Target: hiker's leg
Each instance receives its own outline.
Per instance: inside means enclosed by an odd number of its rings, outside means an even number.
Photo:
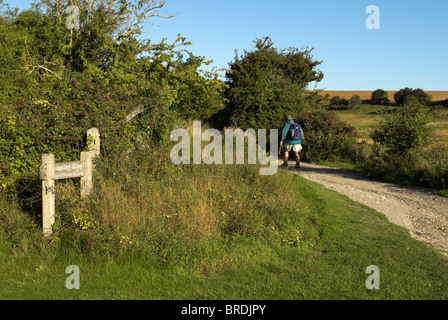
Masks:
[[[284,150],[285,150],[284,156],[285,160],[285,162],[288,162],[289,155],[289,151],[291,151],[291,147],[288,145],[286,145]]]
[[[300,155],[298,151],[293,152],[295,153],[296,161],[296,166],[294,167],[299,168],[300,168]]]
[[[283,166],[287,167],[288,165],[288,160],[289,156],[290,146],[286,145],[288,146],[285,146],[284,153],[284,159]]]
[[[298,164],[300,161],[300,155],[298,151],[293,152],[295,153],[296,161]]]

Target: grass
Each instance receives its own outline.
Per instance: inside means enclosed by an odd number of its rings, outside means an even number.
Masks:
[[[342,110],[334,111],[342,120],[354,126],[356,131],[359,135],[358,142],[363,149],[364,155],[365,170],[362,170],[362,164],[357,166],[348,164],[343,164],[343,166],[356,171],[363,171],[369,175],[385,181],[406,185],[412,185],[426,187],[441,190],[438,194],[445,196],[446,192],[440,189],[446,189],[446,170],[448,163],[447,151],[448,149],[448,109],[441,106],[429,106],[428,121],[427,126],[431,128],[428,141],[417,149],[413,150],[414,154],[413,159],[409,158],[408,163],[401,167],[396,164],[386,163],[371,163],[372,153],[375,148],[378,154],[382,152],[381,145],[375,145],[370,135],[384,117],[388,115],[396,112],[402,108],[394,105],[373,105],[365,103],[359,107],[349,110]],[[341,166],[341,163],[331,163],[331,161],[325,165],[336,166]]]
[[[354,126],[360,137],[360,141],[363,140],[370,144],[373,144],[373,140],[371,139],[370,134],[381,119],[386,115],[394,112],[401,107],[390,105],[380,105],[362,104],[359,108],[350,110],[340,110],[334,111],[342,120]],[[433,144],[448,146],[448,109],[441,107],[431,107],[429,115],[429,121],[428,125],[434,128]]]
[[[65,197],[66,201],[58,200],[58,228],[52,239],[43,239],[33,221],[18,205],[2,198],[0,213],[0,299],[265,299],[269,300],[328,299],[448,299],[448,259],[429,245],[412,239],[407,230],[388,222],[385,216],[340,194],[282,170],[272,176],[259,176],[257,166],[242,165],[196,166],[168,166],[165,173],[154,176],[144,172],[131,172],[113,177],[98,175],[94,194],[87,200],[75,200],[76,189],[71,183],[59,184],[57,199]],[[67,290],[64,284],[68,276],[65,272],[68,265],[77,265],[80,270],[80,290]],[[380,290],[368,290],[365,285],[368,275],[365,271],[370,264],[380,268]]]
[[[438,195],[445,196],[443,197],[448,197],[448,189],[443,189],[438,191]]]

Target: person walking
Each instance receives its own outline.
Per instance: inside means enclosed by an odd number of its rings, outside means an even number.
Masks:
[[[282,148],[284,145],[284,161],[283,166],[288,166],[289,153],[291,150],[294,152],[296,160],[295,168],[300,168],[300,154],[299,154],[302,149],[301,143],[304,138],[304,134],[301,126],[294,121],[293,117],[289,115],[286,118],[286,123],[283,128],[282,137],[279,148],[279,155],[281,155]]]

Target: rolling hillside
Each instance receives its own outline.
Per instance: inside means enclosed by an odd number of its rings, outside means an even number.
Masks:
[[[341,98],[345,98],[349,99],[352,95],[356,94],[360,96],[361,99],[366,100],[370,100],[373,91],[349,91],[351,90],[343,91],[338,91],[326,90],[319,93],[323,95],[329,94],[330,96],[331,97],[336,96],[340,96]],[[433,101],[440,101],[448,99],[448,91],[426,91],[427,93],[433,97]],[[393,100],[393,95],[398,91],[388,91],[389,95],[389,99]]]

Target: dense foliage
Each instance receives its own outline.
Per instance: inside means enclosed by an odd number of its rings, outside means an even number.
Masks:
[[[431,101],[432,97],[429,95],[423,90],[419,88],[418,89],[414,89],[406,87],[406,88],[401,89],[397,92],[394,95],[394,99],[397,105],[403,106],[409,103],[412,103],[412,100],[417,100],[417,102],[424,105],[428,105]]]
[[[309,161],[319,161],[326,160],[339,161],[343,160],[356,163],[359,160],[361,160],[361,150],[356,141],[357,135],[354,127],[341,120],[332,112],[321,110],[314,110],[312,111],[304,111],[299,115],[298,120],[306,134],[306,143],[303,143],[303,158]]]
[[[388,94],[388,92],[382,89],[378,89],[374,91],[373,90],[371,97],[371,102],[375,104],[384,104],[389,103]]]
[[[310,82],[318,82],[323,79],[323,74],[315,68],[322,62],[314,61],[310,50],[306,49],[303,51],[293,48],[282,50],[277,49],[270,38],[264,38],[254,41],[255,47],[253,51],[247,51],[241,56],[236,55],[234,61],[230,63],[230,67],[226,75],[227,82],[229,86],[228,93],[229,101],[225,112],[228,125],[244,128],[265,129],[281,127],[285,116],[290,113],[297,113],[309,106],[308,97],[306,90]]]
[[[398,181],[409,181],[433,188],[438,188],[442,189],[448,187],[448,164],[446,155],[447,153],[446,147],[442,145],[428,143],[431,139],[431,127],[428,126],[428,108],[415,100],[411,100],[396,112],[391,114],[382,121],[379,124],[372,134],[372,138],[377,144],[373,161],[366,163],[365,168],[366,172],[371,175]]]
[[[345,110],[350,109],[351,105],[351,103],[348,99],[344,98],[342,98],[339,96],[333,96],[330,100],[330,105],[331,109],[336,110]]]
[[[219,81],[216,72],[204,72],[201,68],[210,62],[203,57],[196,57],[185,48],[191,44],[181,35],[173,44],[168,44],[165,40],[158,44],[139,38],[141,25],[126,25],[122,19],[126,14],[126,6],[131,5],[132,1],[120,1],[122,6],[119,12],[110,9],[115,2],[97,1],[93,7],[81,5],[79,30],[69,30],[66,25],[64,6],[54,6],[55,2],[43,0],[27,11],[4,10],[0,18],[0,185],[14,193],[18,179],[27,176],[34,180],[43,153],[54,153],[57,161],[71,161],[79,159],[79,153],[86,148],[85,132],[91,127],[98,127],[102,141],[102,155],[111,160],[130,150],[136,141],[161,149],[169,140],[169,134],[179,118],[206,118],[222,107],[221,93],[225,85]],[[146,0],[140,3],[153,10],[147,17],[153,17],[162,1]],[[137,106],[144,107],[144,112],[130,122],[123,120]]]
[[[414,148],[423,146],[427,142],[429,135],[429,129],[426,125],[428,121],[427,113],[428,109],[418,103],[407,104],[405,108],[400,110],[396,113],[384,119],[379,126],[379,128],[374,131],[372,135],[373,140],[382,144],[385,148],[388,155],[402,156]]]
[[[349,102],[350,108],[355,109],[360,107],[362,103],[362,100],[359,95],[355,94],[349,99]]]

